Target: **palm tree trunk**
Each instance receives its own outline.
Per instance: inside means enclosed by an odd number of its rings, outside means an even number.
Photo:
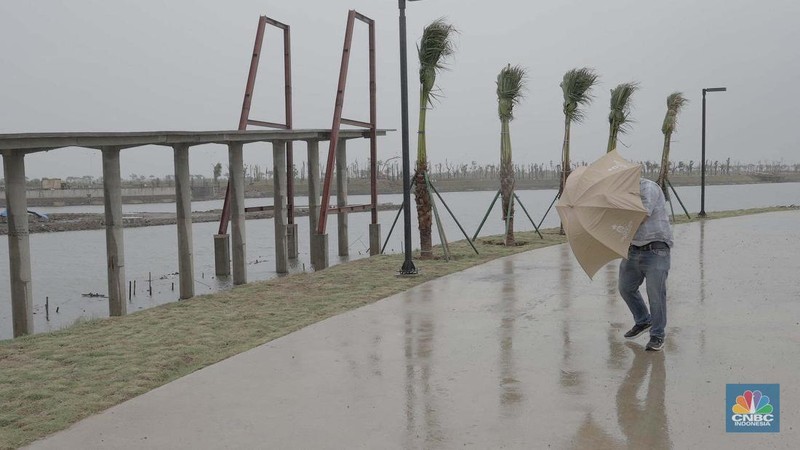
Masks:
[[[515,181],[512,160],[509,120],[503,118],[501,128],[501,161],[500,168],[502,207],[502,219],[507,222],[505,241],[505,246],[515,246],[515,241],[513,227],[513,221],[514,213],[512,200]]]
[[[614,124],[611,124],[610,127],[609,135],[609,139],[607,147],[607,154],[616,148],[617,138],[617,128],[616,130]]]
[[[569,119],[565,117],[565,126],[564,139],[562,149],[562,173],[560,183],[559,191],[559,195],[562,193],[567,179],[571,171],[570,168],[570,152],[569,148],[570,144],[570,131],[571,123]]]
[[[432,213],[431,198],[425,180],[425,176],[427,172],[427,165],[426,142],[425,133],[427,96],[421,90],[420,97],[419,128],[418,139],[418,149],[417,164],[415,176],[415,197],[417,209],[418,221],[418,227],[420,234],[421,259],[428,259],[432,258]]]
[[[671,138],[671,132],[667,132],[669,133],[665,133],[663,150],[662,155],[661,167],[657,183],[661,188],[666,197],[668,194],[667,185],[669,166],[669,157]]]
[[[566,181],[571,171],[570,166],[569,144],[570,142],[570,131],[571,121],[565,116],[565,127],[564,140],[562,150],[563,159],[562,164],[562,175],[558,195],[560,197],[564,189]],[[565,234],[562,222],[559,230],[561,235]]]

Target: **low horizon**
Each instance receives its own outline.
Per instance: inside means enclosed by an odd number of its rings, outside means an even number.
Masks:
[[[745,168],[753,169],[757,168],[760,172],[777,169],[782,172],[800,172],[800,162],[776,161],[764,161],[746,162],[730,160],[731,168],[735,168],[739,171]],[[439,162],[432,160],[428,165],[433,169],[432,174],[448,173],[440,169],[451,167],[447,171],[459,172],[464,168],[475,170],[485,170],[499,167],[499,164],[492,163],[480,164],[476,161],[462,162],[451,161]],[[700,172],[699,160],[673,160],[669,162],[680,174]],[[83,174],[79,175],[26,177],[27,183],[37,180],[76,180],[89,178],[93,180],[102,180],[102,175]],[[545,171],[560,170],[560,165],[556,159],[545,162],[515,163],[515,167],[519,168],[550,167]],[[174,178],[174,173],[169,173],[158,175],[153,173],[145,174],[129,173],[122,181],[134,181],[133,176],[138,180],[144,180],[152,178],[168,180]],[[263,175],[272,174],[272,165],[264,165],[251,164],[245,165],[246,177],[253,177],[247,173],[256,169],[266,169],[259,172]],[[633,162],[644,165],[651,164],[656,168],[660,167],[660,161],[652,160],[639,160],[627,158]],[[298,172],[297,178],[303,178],[307,174],[300,168],[305,168],[305,161],[301,160],[294,166]],[[707,176],[710,168],[714,169],[714,162],[718,163],[717,168],[725,166],[728,158],[717,160],[711,160],[707,168]],[[192,173],[191,177],[202,177],[206,179],[213,179],[213,164],[207,173]],[[360,160],[356,159],[348,166],[357,168],[366,167],[369,161],[364,161],[363,167]],[[573,160],[571,165],[576,167],[589,164],[591,161]],[[227,166],[223,164],[224,168],[220,179],[227,179]],[[399,161],[389,167],[400,169]],[[0,176],[0,184],[4,184],[5,178]],[[379,159],[379,163],[385,162]]]

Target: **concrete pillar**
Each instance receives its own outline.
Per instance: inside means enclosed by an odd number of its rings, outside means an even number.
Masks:
[[[320,181],[319,158],[319,141],[307,141],[308,179],[309,218],[310,230],[310,238],[314,235],[318,226],[319,214],[319,207],[321,191]]]
[[[120,148],[109,147],[102,150],[106,241],[109,309],[111,316],[121,316],[126,314],[127,310],[124,263],[124,250],[122,200],[120,164]]]
[[[295,221],[296,219],[296,201],[295,197],[296,191],[295,183],[293,151],[293,142],[286,142],[287,192],[287,217],[288,223],[286,231],[288,251],[288,258],[293,260],[298,258],[299,249],[298,246],[298,226]]]
[[[329,246],[328,239],[328,234],[318,234],[314,233],[312,237],[311,246],[311,263],[315,272],[329,267],[329,261],[328,250]]]
[[[287,241],[288,259],[297,259],[299,254],[298,233],[298,226],[295,222],[294,224],[288,224],[286,231],[287,237]]]
[[[275,141],[273,144],[273,161],[274,221],[275,243],[276,272],[281,274],[288,273],[288,258],[287,225],[288,221],[287,214],[287,187],[286,158],[286,141]]]
[[[311,262],[314,270],[322,270],[328,267],[328,245],[327,234],[321,235],[317,235],[317,229],[319,221],[320,207],[321,185],[319,162],[319,141],[307,141],[308,177],[309,218],[310,230],[310,237],[309,235]]]
[[[230,208],[231,214],[232,261],[233,285],[245,284],[247,280],[245,217],[245,195],[243,153],[243,143],[238,143],[228,143],[229,153],[229,181],[231,188]]]
[[[181,144],[173,147],[174,154],[175,185],[177,220],[179,276],[180,280],[180,299],[187,299],[194,296],[194,275],[192,229],[191,194],[189,163],[189,145]]]
[[[370,256],[379,255],[381,250],[381,227],[379,223],[375,224],[370,224],[369,227]]]
[[[215,234],[214,237],[215,272],[218,277],[227,277],[231,275],[231,263],[230,240],[230,236],[227,234]]]
[[[13,330],[13,336],[18,337],[33,333],[33,315],[31,267],[25,179],[24,153],[3,153],[8,234],[11,302]]]
[[[346,143],[346,139],[340,139],[339,143],[337,147],[336,162],[337,201],[337,206],[341,207],[347,205],[347,168]],[[338,256],[349,256],[348,224],[348,214],[340,211],[337,216],[338,226]]]

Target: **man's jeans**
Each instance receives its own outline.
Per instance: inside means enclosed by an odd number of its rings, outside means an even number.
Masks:
[[[636,324],[651,323],[650,335],[664,339],[667,313],[666,302],[666,285],[670,264],[670,249],[666,248],[642,250],[635,247],[630,247],[628,257],[620,262],[618,287],[621,295],[630,309]],[[649,312],[638,289],[645,279],[649,305]]]

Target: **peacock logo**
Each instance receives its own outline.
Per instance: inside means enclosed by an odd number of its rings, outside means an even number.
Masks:
[[[764,415],[773,413],[773,407],[768,396],[762,394],[762,392],[758,390],[753,391],[747,390],[741,395],[737,396],[736,403],[732,408],[732,412],[735,414],[760,414]]]

